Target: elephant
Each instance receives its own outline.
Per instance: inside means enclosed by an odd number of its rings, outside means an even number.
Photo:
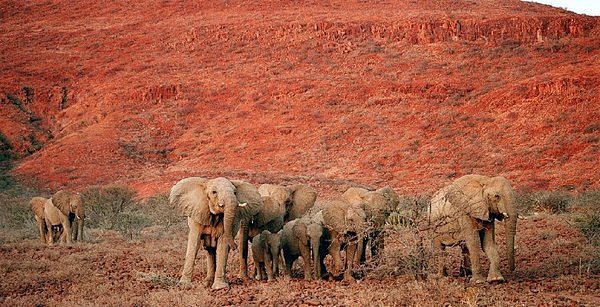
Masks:
[[[387,186],[375,191],[370,191],[366,189],[357,187],[349,187],[342,195],[343,198],[354,205],[358,205],[362,207],[366,214],[366,218],[369,225],[368,233],[363,242],[362,252],[356,254],[362,264],[366,259],[366,243],[370,243],[371,252],[374,259],[378,259],[378,255],[384,249],[384,233],[385,223],[390,214],[396,209],[399,203],[399,198],[397,192]]]
[[[180,180],[172,187],[169,197],[169,203],[177,208],[186,216],[189,229],[186,255],[180,283],[185,284],[190,284],[197,254],[200,243],[208,251],[207,264],[207,275],[205,281],[206,287],[211,285],[212,289],[221,289],[229,287],[225,274],[229,250],[237,248],[233,238],[241,225],[247,225],[257,215],[262,204],[262,200],[257,188],[247,182],[236,180],[230,180],[222,177],[211,179],[196,177],[191,177]]]
[[[71,244],[74,239],[74,241],[83,240],[83,230],[85,218],[85,208],[80,194],[62,190],[57,192],[49,199],[44,204],[44,217],[47,229],[47,234],[52,234],[54,226],[62,225],[63,231],[59,240],[68,244]],[[48,244],[54,244],[54,235],[47,235]],[[73,227],[73,222],[77,222],[77,226]]]
[[[254,237],[252,243],[252,251],[255,267],[255,279],[260,280],[268,279],[270,281],[275,280],[278,272],[278,265],[279,255],[281,252],[281,242],[282,230],[276,233],[272,233],[265,229],[262,233]],[[266,269],[266,277],[265,274],[265,267]]]
[[[304,278],[307,280],[315,279],[317,280],[321,278],[321,254],[324,258],[323,250],[320,248],[324,245],[322,242],[323,238],[324,228],[322,224],[312,219],[311,215],[306,215],[300,218],[287,222],[282,231],[281,243],[284,257],[285,267],[285,277],[291,277],[291,269],[294,262],[301,256],[304,262]]]
[[[479,254],[482,247],[490,263],[487,279],[488,282],[501,282],[505,280],[500,272],[499,267],[500,260],[495,240],[495,220],[501,220],[505,219],[507,259],[509,268],[512,272],[515,268],[514,251],[514,240],[518,215],[516,205],[515,194],[509,181],[503,177],[492,177],[473,174],[460,177],[452,183],[436,192],[432,197],[427,216],[432,229],[433,243],[434,247],[443,250],[448,246],[462,245],[464,263],[469,264],[472,276],[471,281],[479,284],[487,280],[483,278]],[[444,274],[446,268],[442,265],[439,273]]]
[[[264,230],[268,230],[273,233],[280,231],[283,227],[284,223],[291,219],[294,219],[301,216],[310,208],[314,205],[317,193],[315,189],[305,184],[300,184],[285,186],[270,184],[262,184],[257,190],[263,198],[263,204],[258,215],[254,218],[248,226],[243,225],[240,229],[240,243],[241,247],[240,256],[240,269],[239,276],[243,279],[247,279],[247,270],[248,246],[247,242]]]
[[[48,232],[47,231],[44,213],[44,205],[47,199],[43,197],[33,197],[29,204],[30,207],[34,214],[34,217],[38,226],[40,241],[45,244],[48,240],[47,236]]]
[[[330,242],[328,248],[328,252],[333,258],[334,265],[333,274],[338,277],[342,271],[344,280],[349,281],[354,280],[352,273],[355,261],[355,253],[362,253],[363,239],[368,230],[367,215],[361,206],[354,205],[342,198],[337,199],[328,200],[318,205],[322,208],[321,212],[324,226],[328,231],[328,239]],[[345,267],[340,254],[341,248],[345,248],[346,254]]]

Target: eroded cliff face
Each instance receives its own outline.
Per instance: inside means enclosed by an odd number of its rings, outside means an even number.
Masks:
[[[181,4],[165,4],[151,0],[129,5],[118,4],[78,6],[68,3],[8,3],[1,8],[0,43],[2,65],[8,73],[0,76],[0,150],[10,150],[18,159],[12,174],[50,187],[69,186],[74,187],[118,181],[134,184],[145,196],[167,189],[181,177],[223,175],[257,181],[306,181],[328,191],[355,183],[377,186],[385,183],[410,193],[428,193],[456,176],[473,172],[505,175],[519,188],[588,188],[600,186],[598,167],[600,130],[599,114],[600,20],[539,5],[517,1],[461,1],[360,3],[354,2],[300,4],[290,1],[215,4],[211,1]]]

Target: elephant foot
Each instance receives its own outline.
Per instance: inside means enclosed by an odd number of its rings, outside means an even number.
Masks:
[[[355,279],[350,272],[346,271],[348,272],[344,273],[343,277],[343,281],[349,283],[354,282],[355,280]]]
[[[475,274],[471,277],[470,282],[473,283],[478,284],[485,283],[486,281],[483,277],[483,276],[479,274]]]
[[[222,278],[215,278],[211,288],[214,290],[218,290],[222,289],[229,288],[229,283]]]
[[[492,283],[501,283],[505,281],[505,280],[501,274],[497,273],[496,274],[492,274],[488,275],[487,280],[487,282]]]
[[[214,276],[208,276],[204,278],[203,283],[205,287],[209,287],[213,284],[214,278]]]

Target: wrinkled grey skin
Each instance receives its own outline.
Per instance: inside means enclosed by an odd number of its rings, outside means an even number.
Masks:
[[[461,245],[463,249],[464,263],[469,264],[472,275],[471,281],[478,283],[486,281],[483,276],[479,254],[482,248],[491,263],[487,278],[487,282],[504,281],[499,269],[500,260],[495,240],[495,220],[505,220],[506,234],[506,246],[509,270],[514,270],[514,241],[518,216],[515,195],[509,181],[502,177],[490,177],[478,175],[467,175],[457,179],[451,184],[441,189],[433,195],[428,213],[428,218],[430,225],[433,229],[433,240],[434,246],[442,250],[447,246]],[[444,275],[445,269],[442,265],[439,273]]]
[[[276,233],[282,229],[285,222],[301,216],[314,205],[316,198],[316,190],[308,185],[302,184],[298,184],[286,186],[271,184],[263,184],[257,188],[263,199],[263,204],[258,215],[252,221],[246,228],[243,224],[239,231],[240,242],[247,242],[264,230],[268,230],[272,233]],[[240,255],[240,269],[239,276],[243,279],[247,279],[247,267],[248,249],[246,243],[240,243],[241,247]]]
[[[342,198],[337,199],[328,200],[319,205],[323,219],[323,225],[328,231],[329,242],[328,250],[329,254],[333,257],[334,267],[331,273],[335,276],[339,276],[342,271],[344,280],[349,281],[355,280],[352,274],[354,268],[356,253],[362,253],[363,239],[368,230],[368,225],[365,212],[360,206],[353,205]],[[343,263],[340,252],[343,248],[346,251],[345,260]]]
[[[384,238],[385,222],[391,213],[396,210],[399,202],[399,198],[396,192],[392,188],[386,187],[373,191],[357,187],[352,187],[348,189],[342,194],[342,198],[354,205],[360,206],[365,212],[367,217],[367,221],[369,225],[368,231],[361,248],[361,253],[357,253],[357,260],[364,264],[366,257],[366,244],[370,242],[370,248],[373,259],[378,260],[379,253],[383,251],[384,245]]]
[[[260,280],[268,279],[270,281],[275,280],[278,272],[279,255],[281,252],[281,238],[282,232],[274,233],[274,234],[265,229],[262,233],[254,237],[252,241],[252,251],[255,268],[255,279]]]
[[[321,272],[320,259],[323,234],[324,228],[321,223],[315,222],[310,216],[306,215],[303,217],[287,222],[282,231],[282,248],[284,256],[285,266],[285,277],[291,277],[291,269],[294,262],[301,256],[304,262],[304,276],[306,280],[317,279],[321,279]]]

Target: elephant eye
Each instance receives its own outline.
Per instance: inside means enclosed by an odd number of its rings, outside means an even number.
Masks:
[[[212,194],[217,194],[217,192],[218,191],[214,190],[213,189]]]
[[[494,196],[496,200],[499,200],[501,198],[499,194],[495,194]]]

